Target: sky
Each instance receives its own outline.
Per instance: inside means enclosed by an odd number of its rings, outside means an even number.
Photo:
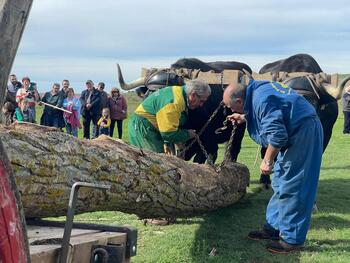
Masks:
[[[239,61],[248,64],[254,71],[258,71],[265,64],[300,53],[307,53],[314,57],[325,73],[350,73],[350,7],[348,0],[318,1],[269,1],[247,0],[242,1],[226,0],[205,1],[201,0],[178,0],[174,1],[154,0],[143,1],[129,0],[34,0],[32,8],[17,54],[12,70],[20,79],[24,76],[29,76],[38,86],[40,92],[49,91],[53,83],[68,79],[77,93],[85,89],[85,81],[91,78],[96,84],[101,81],[106,83],[106,92],[117,85],[116,63],[120,63],[126,82],[140,77],[142,67],[168,67],[178,59],[195,57],[206,62],[215,61]]]

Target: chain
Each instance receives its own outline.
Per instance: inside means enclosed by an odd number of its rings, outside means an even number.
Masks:
[[[219,105],[210,117],[209,119],[202,128],[197,135],[198,137],[201,136],[204,131],[212,120],[216,115],[223,104],[224,104],[222,100]],[[187,150],[191,148],[196,141],[196,138],[193,138],[190,144],[182,150],[179,154],[180,156],[184,155],[184,154]]]
[[[229,161],[229,158],[231,158],[230,153],[232,146],[232,144],[237,127],[236,123],[235,125],[234,123],[233,126],[230,138],[228,143],[228,147],[227,145],[224,156],[224,160],[221,163],[216,169],[216,172],[220,172],[224,164]]]
[[[213,161],[210,157],[201,141],[198,135],[195,135],[195,141],[196,139],[201,149],[204,154],[209,165],[215,168]]]

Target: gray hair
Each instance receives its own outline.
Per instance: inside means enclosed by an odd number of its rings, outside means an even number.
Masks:
[[[247,85],[241,83],[237,83],[234,90],[233,89],[229,95],[229,102],[231,106],[232,104],[235,100],[239,98],[243,100],[243,101],[245,100]]]
[[[192,91],[196,92],[197,95],[201,97],[206,94],[211,94],[211,90],[210,86],[206,83],[200,80],[196,79],[192,80],[190,80],[190,81],[186,83],[186,94],[189,95]]]

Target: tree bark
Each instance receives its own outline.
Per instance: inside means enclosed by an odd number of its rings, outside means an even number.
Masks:
[[[79,199],[76,210],[77,213],[104,210],[116,210],[128,213],[133,213],[142,218],[155,217],[179,217],[192,216],[221,208],[237,202],[245,193],[249,180],[249,172],[246,166],[238,163],[226,163],[218,174],[211,166],[190,163],[176,157],[142,150],[129,145],[122,141],[103,136],[91,141],[78,139],[55,129],[33,124],[17,123],[8,127],[0,126],[0,134],[12,166],[25,211],[26,217],[36,217],[61,216],[66,214],[70,190],[73,183],[78,181],[102,184],[110,186],[110,190],[105,191],[82,188],[79,193]]]

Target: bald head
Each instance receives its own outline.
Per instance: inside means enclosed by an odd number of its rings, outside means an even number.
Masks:
[[[246,86],[243,84],[237,83],[233,83],[235,84],[230,84],[225,90],[223,96],[223,100],[224,104],[234,112],[243,113],[243,109],[246,91]]]

